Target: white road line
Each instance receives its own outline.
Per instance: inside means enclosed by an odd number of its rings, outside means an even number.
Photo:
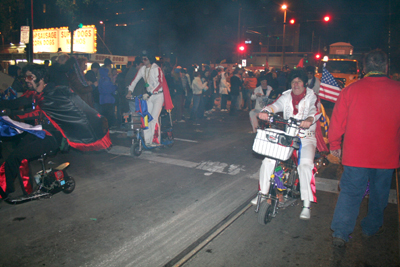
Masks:
[[[186,139],[176,138],[174,138],[174,140],[183,141],[185,142],[198,143],[198,141]]]

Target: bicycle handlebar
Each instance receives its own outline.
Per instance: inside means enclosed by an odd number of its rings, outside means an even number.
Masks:
[[[268,122],[271,124],[277,124],[279,123],[288,125],[292,127],[296,127],[298,128],[303,120],[299,120],[292,117],[291,117],[288,119],[287,120],[276,114],[272,112],[266,110],[261,112],[262,113],[267,113],[268,115]]]

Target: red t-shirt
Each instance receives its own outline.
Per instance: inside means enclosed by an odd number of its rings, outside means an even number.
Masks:
[[[341,148],[342,135],[344,134],[342,160],[343,165],[355,167],[386,169],[392,169],[400,167],[400,82],[391,80],[386,77],[367,77],[358,81],[343,89],[339,96],[334,108],[329,129],[329,134],[330,150],[336,150]]]

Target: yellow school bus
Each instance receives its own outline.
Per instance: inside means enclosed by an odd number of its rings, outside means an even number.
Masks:
[[[321,80],[324,63],[326,68],[332,75],[336,80],[341,88],[343,88],[356,81],[359,79],[359,70],[358,61],[353,59],[332,59],[325,57],[321,61],[318,67],[318,72],[315,76]]]

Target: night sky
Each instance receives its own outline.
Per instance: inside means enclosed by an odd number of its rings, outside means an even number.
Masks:
[[[143,1],[122,0],[106,5],[99,5],[99,1],[83,12],[81,19],[84,24],[95,24],[98,28],[98,33],[102,37],[102,28],[97,22],[101,20],[107,21],[106,28],[106,44],[114,54],[123,55],[135,55],[145,48],[151,48],[158,54],[175,57],[184,64],[209,60],[216,62],[224,59],[230,60],[237,47],[239,7],[241,10],[241,40],[255,37],[244,33],[246,29],[254,29],[265,34],[271,34],[272,29],[282,29],[283,23],[283,12],[280,7],[284,3],[288,5],[287,20],[294,18],[300,25],[300,51],[309,52],[311,48],[311,37],[314,30],[314,52],[320,40],[322,48],[336,42],[350,42],[354,47],[354,52],[364,52],[377,48],[388,51],[389,13],[391,9],[391,53],[396,65],[400,54],[399,46],[400,20],[399,12],[400,8],[400,0],[392,0],[373,1],[365,0],[289,0],[284,2],[267,0],[206,0],[198,1],[186,0],[159,0]],[[48,5],[48,11],[46,16],[39,16],[34,27],[43,27],[60,26],[65,23],[62,12],[57,16],[52,15],[52,6]],[[328,24],[321,19],[326,15],[330,15],[331,20]],[[127,27],[116,27],[112,25],[126,23]],[[99,43],[99,52],[106,52]]]

